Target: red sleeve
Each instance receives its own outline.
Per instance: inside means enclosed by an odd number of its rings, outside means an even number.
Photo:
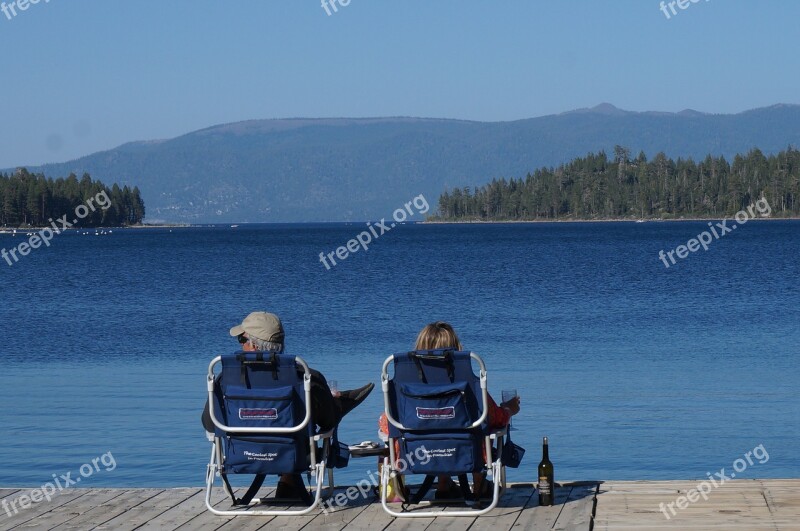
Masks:
[[[488,424],[490,429],[501,429],[509,424],[511,415],[509,413],[506,409],[499,407],[491,396],[489,396],[489,401]]]

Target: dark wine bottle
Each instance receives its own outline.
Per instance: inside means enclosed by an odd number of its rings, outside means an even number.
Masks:
[[[543,456],[538,468],[538,479],[539,501],[539,506],[550,506],[554,504],[555,487],[554,478],[554,470],[553,465],[549,458],[549,451],[548,438],[544,436],[543,443]]]

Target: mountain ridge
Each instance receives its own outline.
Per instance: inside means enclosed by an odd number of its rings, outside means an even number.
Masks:
[[[767,154],[800,144],[800,105],[780,104],[729,114],[710,114],[688,109],[675,113],[627,111],[605,102],[594,107],[511,121],[485,122],[444,118],[403,117],[254,119],[214,125],[168,139],[134,141],[69,161],[26,168],[54,177],[87,172],[106,183],[139,185],[148,209],[148,221],[213,222],[310,221],[348,221],[383,218],[399,205],[422,193],[432,202],[447,188],[481,185],[499,177],[520,177],[540,167],[557,165],[591,152],[612,150],[615,145],[625,146],[635,154],[643,150],[649,158],[662,151],[669,156],[700,159],[708,154],[730,157],[757,147]]]

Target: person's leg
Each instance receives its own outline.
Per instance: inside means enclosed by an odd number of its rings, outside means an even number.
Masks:
[[[435,495],[435,500],[455,500],[463,498],[462,492],[456,483],[448,476],[443,475],[438,477],[438,483]]]
[[[493,496],[494,483],[486,479],[483,473],[473,473],[473,492],[478,499],[491,499]],[[494,478],[494,481],[498,481],[500,478]],[[502,485],[501,487],[501,493],[502,491]]]
[[[208,399],[207,400],[201,416],[201,421],[204,428],[207,432],[213,433],[215,430],[215,426],[212,421],[210,416]]]
[[[339,410],[339,416],[340,420],[364,401],[369,395],[375,387],[373,383],[370,383],[362,387],[354,390],[341,391],[340,396],[334,398],[335,401]]]
[[[280,477],[275,495],[275,499],[295,499],[300,498],[299,488],[304,490],[305,486],[301,475],[297,474],[282,474]]]
[[[473,492],[476,498],[480,498],[482,493],[484,478],[483,474],[479,472],[473,472]]]

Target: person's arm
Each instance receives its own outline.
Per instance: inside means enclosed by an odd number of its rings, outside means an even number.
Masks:
[[[206,431],[211,433],[215,432],[216,428],[211,418],[209,410],[210,405],[208,399],[206,399],[206,403],[203,412],[201,416],[201,421]],[[220,378],[220,374],[215,377],[215,383],[218,383]]]
[[[519,402],[518,398],[511,401],[507,404],[502,404],[502,406],[498,406],[492,397],[489,394],[489,416],[488,423],[490,428],[495,429],[499,429],[505,427],[510,423],[511,417],[519,412]]]
[[[508,423],[510,419],[509,412],[499,407],[490,395],[488,397],[489,402],[488,421],[488,426],[492,429],[497,429],[505,427]]]
[[[311,369],[311,391],[313,419],[321,431],[327,431],[336,427],[340,419],[340,415],[336,403],[325,378],[320,372]]]
[[[209,413],[209,403],[206,399],[206,403],[201,416],[201,420],[202,424],[206,431],[212,433],[215,431],[215,427]]]

